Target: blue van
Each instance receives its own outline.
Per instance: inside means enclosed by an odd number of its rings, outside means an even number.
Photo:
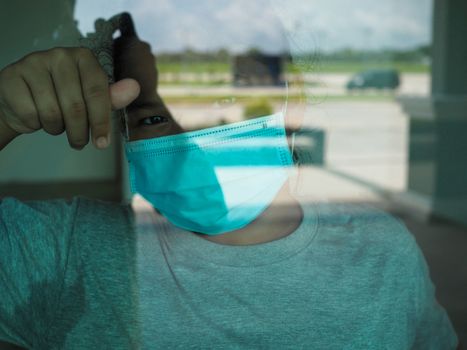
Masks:
[[[363,71],[353,76],[349,81],[346,86],[348,90],[360,89],[361,90],[370,88],[383,89],[390,89],[395,90],[400,84],[400,80],[398,71],[393,69],[373,69],[369,70]]]

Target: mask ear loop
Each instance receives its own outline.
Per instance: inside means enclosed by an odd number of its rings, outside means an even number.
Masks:
[[[298,188],[301,181],[301,173],[300,168],[301,164],[300,159],[298,155],[295,151],[295,147],[296,137],[297,131],[293,131],[291,134],[291,152],[294,165],[293,166],[296,174],[295,179],[296,179],[294,188],[292,191],[295,196],[298,192]],[[289,93],[288,83],[289,82],[285,81],[286,91],[286,101],[282,112],[285,119],[285,117],[287,110],[288,105]]]
[[[113,20],[116,21],[116,25],[120,31],[122,37],[137,37],[137,35],[133,21],[131,16],[128,12],[124,12],[119,15],[113,17]],[[129,142],[129,138],[128,117],[127,108],[123,108],[118,111],[118,115],[121,121],[121,132],[125,142]]]
[[[296,131],[294,131],[291,135],[292,139],[291,144],[292,142],[291,148],[293,163],[294,163],[293,167],[293,172],[295,175],[295,184],[292,193],[297,196],[299,185],[301,182],[301,165],[300,160],[296,152],[295,151]]]
[[[284,118],[285,118],[287,111],[289,95],[288,83],[286,79],[285,81],[286,93],[286,100],[284,105],[282,109],[282,111]]]
[[[123,108],[117,112],[119,116],[119,118],[121,122],[121,132],[125,142],[129,142],[129,137],[128,118],[128,114],[126,108]]]
[[[295,151],[295,143],[296,135],[296,131],[295,131],[291,133],[292,140],[291,151],[294,162],[298,162],[298,158],[296,161],[295,157],[296,158],[294,151]]]

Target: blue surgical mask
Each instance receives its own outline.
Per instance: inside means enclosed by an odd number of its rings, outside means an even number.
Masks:
[[[283,112],[272,115],[227,125],[162,137],[126,142],[125,147],[126,155],[129,163],[131,192],[140,194],[173,224],[186,230],[211,235],[220,234],[245,227],[260,215],[271,203],[287,179],[293,164],[285,133]]]

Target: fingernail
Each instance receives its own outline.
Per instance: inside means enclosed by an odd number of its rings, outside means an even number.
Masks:
[[[102,136],[98,138],[96,142],[97,147],[102,149],[103,148],[107,147],[108,145],[108,141],[107,137]]]

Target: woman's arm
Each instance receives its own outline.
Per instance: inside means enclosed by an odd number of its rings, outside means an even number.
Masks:
[[[1,150],[14,139],[20,134],[13,130],[9,127],[2,121],[2,117],[0,115],[0,150]],[[0,350],[2,349],[0,346]]]

